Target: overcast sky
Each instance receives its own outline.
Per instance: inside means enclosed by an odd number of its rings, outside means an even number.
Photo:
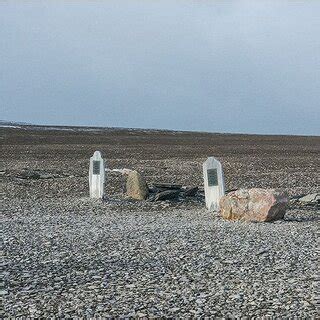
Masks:
[[[220,1],[154,0],[59,1],[0,1],[0,119],[27,122],[39,124],[113,126],[227,132],[284,134],[320,134],[320,0],[294,1]]]

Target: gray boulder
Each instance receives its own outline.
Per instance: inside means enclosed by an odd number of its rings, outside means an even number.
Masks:
[[[145,200],[148,196],[149,192],[148,187],[145,180],[142,176],[141,174],[136,171],[132,171],[128,173],[128,175],[126,185],[126,192],[127,196],[133,199],[140,200]]]

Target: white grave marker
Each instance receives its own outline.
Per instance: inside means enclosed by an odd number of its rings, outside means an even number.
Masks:
[[[104,194],[105,180],[105,164],[100,152],[101,151],[95,151],[93,155],[90,159],[89,174],[89,180],[90,198],[103,198]]]
[[[219,201],[221,197],[225,195],[225,189],[223,173],[221,164],[218,160],[213,157],[209,157],[203,164],[203,168],[204,186],[206,206],[210,211],[219,211]]]

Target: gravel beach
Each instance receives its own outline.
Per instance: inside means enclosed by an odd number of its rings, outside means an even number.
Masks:
[[[123,178],[117,173],[109,173],[107,187],[108,196],[105,201],[88,199],[88,161],[94,150],[102,151],[110,168],[130,168],[138,170],[144,174],[148,183],[165,182],[194,186],[202,186],[201,164],[210,154],[218,157],[224,165],[227,189],[246,187],[282,188],[289,196],[319,192],[319,137],[296,137],[229,135],[132,130],[96,130],[84,132],[79,129],[58,130],[29,127],[1,129],[4,145],[1,188],[2,200],[2,290],[3,317],[31,316],[42,317],[108,316],[113,317],[197,317],[204,316],[227,317],[295,317],[316,318],[319,314],[317,307],[319,300],[318,243],[319,208],[291,204],[283,220],[270,223],[249,223],[224,221],[217,214],[206,211],[203,201],[152,202],[127,200],[122,196]],[[22,179],[21,174],[24,168],[44,170],[50,175],[43,179]]]

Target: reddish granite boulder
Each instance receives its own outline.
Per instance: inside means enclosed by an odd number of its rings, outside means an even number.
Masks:
[[[283,218],[287,207],[288,199],[285,194],[273,189],[264,189],[254,188],[252,189],[242,189],[231,192],[220,199],[220,213],[223,218],[227,220],[238,220],[256,222],[272,221],[281,219]]]

